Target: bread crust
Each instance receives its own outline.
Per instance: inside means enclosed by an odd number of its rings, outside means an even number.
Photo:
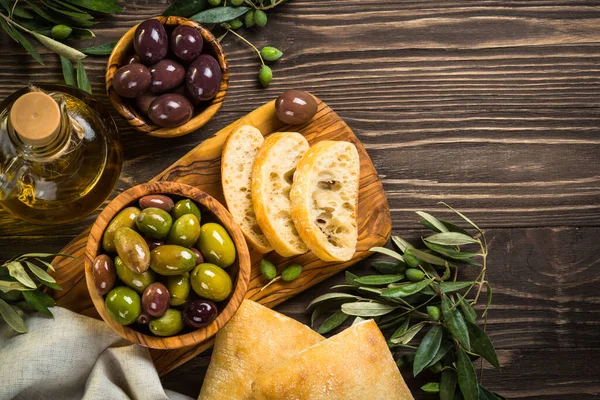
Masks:
[[[360,160],[355,146],[349,142],[329,141],[322,141],[311,147],[304,155],[298,164],[290,196],[291,206],[291,215],[297,230],[305,244],[316,256],[325,261],[346,261],[351,259],[355,252],[358,233],[357,229],[356,218],[358,206],[358,184],[360,172]],[[333,202],[338,204],[326,212],[335,223],[342,224],[345,233],[342,241],[337,246],[332,244],[328,238],[332,237],[334,241],[338,238],[334,232],[328,235],[317,224],[319,210],[315,210],[315,204],[322,200],[318,197],[313,196],[326,196],[327,192],[317,190],[323,175],[323,164],[336,162],[334,158],[340,154],[346,154],[350,165],[348,175],[351,179],[339,184],[344,185],[356,185],[353,187],[337,188],[348,193],[352,193],[352,197],[343,201],[347,207],[353,211],[345,213],[343,218],[338,218],[341,205],[338,200]],[[336,180],[341,178],[336,176]]]
[[[239,201],[239,196],[245,195],[239,191],[239,188],[231,188],[225,184],[226,180],[234,178],[227,175],[232,174],[231,167],[234,162],[236,155],[234,147],[238,145],[238,141],[250,139],[259,142],[260,146],[263,142],[263,137],[261,132],[255,127],[248,125],[244,125],[231,132],[225,141],[222,153],[221,166],[221,172],[223,192],[227,206],[235,220],[240,227],[248,243],[255,249],[262,254],[272,251],[273,249],[263,233],[257,232],[252,229],[251,223],[244,223],[245,213],[233,206]],[[251,182],[247,185],[249,194],[251,190]],[[252,167],[250,167],[250,177],[252,174]],[[249,203],[253,204],[251,198]]]
[[[252,199],[259,226],[277,253],[285,257],[292,256],[305,253],[308,249],[302,241],[290,217],[282,217],[283,220],[289,218],[289,229],[282,229],[281,224],[277,224],[273,208],[277,208],[289,215],[289,198],[281,199],[283,204],[274,205],[271,197],[274,192],[270,175],[275,169],[273,165],[293,162],[293,168],[297,167],[290,157],[299,159],[309,147],[308,142],[301,134],[293,132],[279,132],[270,135],[266,138],[257,155],[253,170],[252,181]],[[293,155],[297,153],[301,153],[297,157]],[[296,146],[297,150],[291,151]]]

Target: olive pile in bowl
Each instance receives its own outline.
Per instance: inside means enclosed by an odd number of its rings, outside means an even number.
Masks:
[[[138,25],[133,36],[133,53],[126,58],[127,64],[120,67],[112,79],[112,87],[120,97],[133,100],[139,112],[149,118],[154,124],[164,128],[175,127],[185,124],[194,116],[195,106],[202,108],[219,93],[222,80],[221,66],[215,57],[206,51],[212,49],[206,44],[200,32],[196,27],[182,24],[177,26],[169,32],[159,19],[149,19]]]
[[[222,303],[230,296],[234,283],[227,270],[236,260],[236,246],[225,228],[211,217],[207,210],[202,210],[193,200],[161,194],[152,194],[141,197],[138,202],[123,209],[111,220],[104,232],[101,243],[104,253],[96,256],[92,264],[92,276],[97,293],[104,296],[104,304],[111,319],[121,325],[133,325],[142,330],[161,337],[177,335],[185,329],[198,329],[211,323],[217,317]]]

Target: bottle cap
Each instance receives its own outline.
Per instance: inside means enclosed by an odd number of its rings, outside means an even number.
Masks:
[[[39,147],[46,145],[54,139],[60,130],[61,112],[57,103],[52,97],[42,92],[37,91],[27,93],[20,97],[13,103],[10,113],[10,122],[16,133],[23,142],[28,145]]]

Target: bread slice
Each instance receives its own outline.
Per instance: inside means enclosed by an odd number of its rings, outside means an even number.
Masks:
[[[290,195],[291,205],[291,215],[300,237],[312,252],[324,261],[346,261],[351,259],[356,249],[357,237],[357,215],[360,169],[360,162],[357,149],[352,143],[337,141],[322,141],[310,148],[299,161]]]
[[[221,160],[221,176],[224,196],[229,210],[233,217],[240,227],[250,245],[262,254],[272,251],[272,247],[260,228],[253,208],[251,191],[252,171],[257,154],[265,139],[262,134],[256,127],[245,125],[240,127],[229,135],[224,145]]]
[[[282,132],[272,134],[266,138],[258,153],[254,164],[252,178],[252,198],[254,209],[260,228],[277,253],[285,257],[306,253],[308,249],[300,237],[291,218],[289,195],[297,163],[310,146],[307,141],[301,134],[293,132]]]

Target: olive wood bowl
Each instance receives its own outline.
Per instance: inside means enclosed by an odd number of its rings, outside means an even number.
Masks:
[[[196,22],[185,18],[173,16],[166,17],[160,16],[152,18],[158,20],[167,28],[173,28],[179,25],[186,25],[196,28],[200,33],[204,40],[203,52],[214,56],[220,65],[222,73],[222,79],[219,91],[214,99],[195,106],[194,116],[186,123],[177,127],[165,128],[157,126],[147,117],[138,112],[131,99],[122,99],[112,87],[112,81],[118,69],[127,64],[127,59],[134,53],[133,40],[138,24],[125,33],[117,43],[108,60],[105,79],[107,94],[116,111],[132,125],[137,130],[152,136],[167,138],[182,136],[197,130],[206,124],[216,113],[222,105],[228,87],[229,73],[228,63],[223,48],[211,32]]]
[[[172,182],[150,182],[133,187],[120,194],[106,206],[93,225],[87,240],[85,262],[85,272],[87,287],[91,298],[97,311],[104,321],[118,334],[131,342],[147,347],[158,349],[174,349],[198,344],[214,336],[220,328],[224,326],[238,309],[247,291],[251,270],[251,264],[248,248],[244,237],[238,225],[234,222],[233,218],[223,205],[206,193],[189,185]],[[112,219],[123,209],[132,205],[137,206],[139,198],[150,194],[160,194],[173,195],[191,199],[205,209],[209,210],[230,235],[236,248],[237,255],[235,263],[226,269],[232,278],[233,288],[229,298],[219,303],[227,305],[220,310],[215,320],[207,326],[179,335],[167,337],[161,337],[142,333],[128,326],[121,325],[112,319],[105,307],[104,298],[97,292],[92,272],[92,263],[96,256],[102,253],[101,244],[104,231]]]

